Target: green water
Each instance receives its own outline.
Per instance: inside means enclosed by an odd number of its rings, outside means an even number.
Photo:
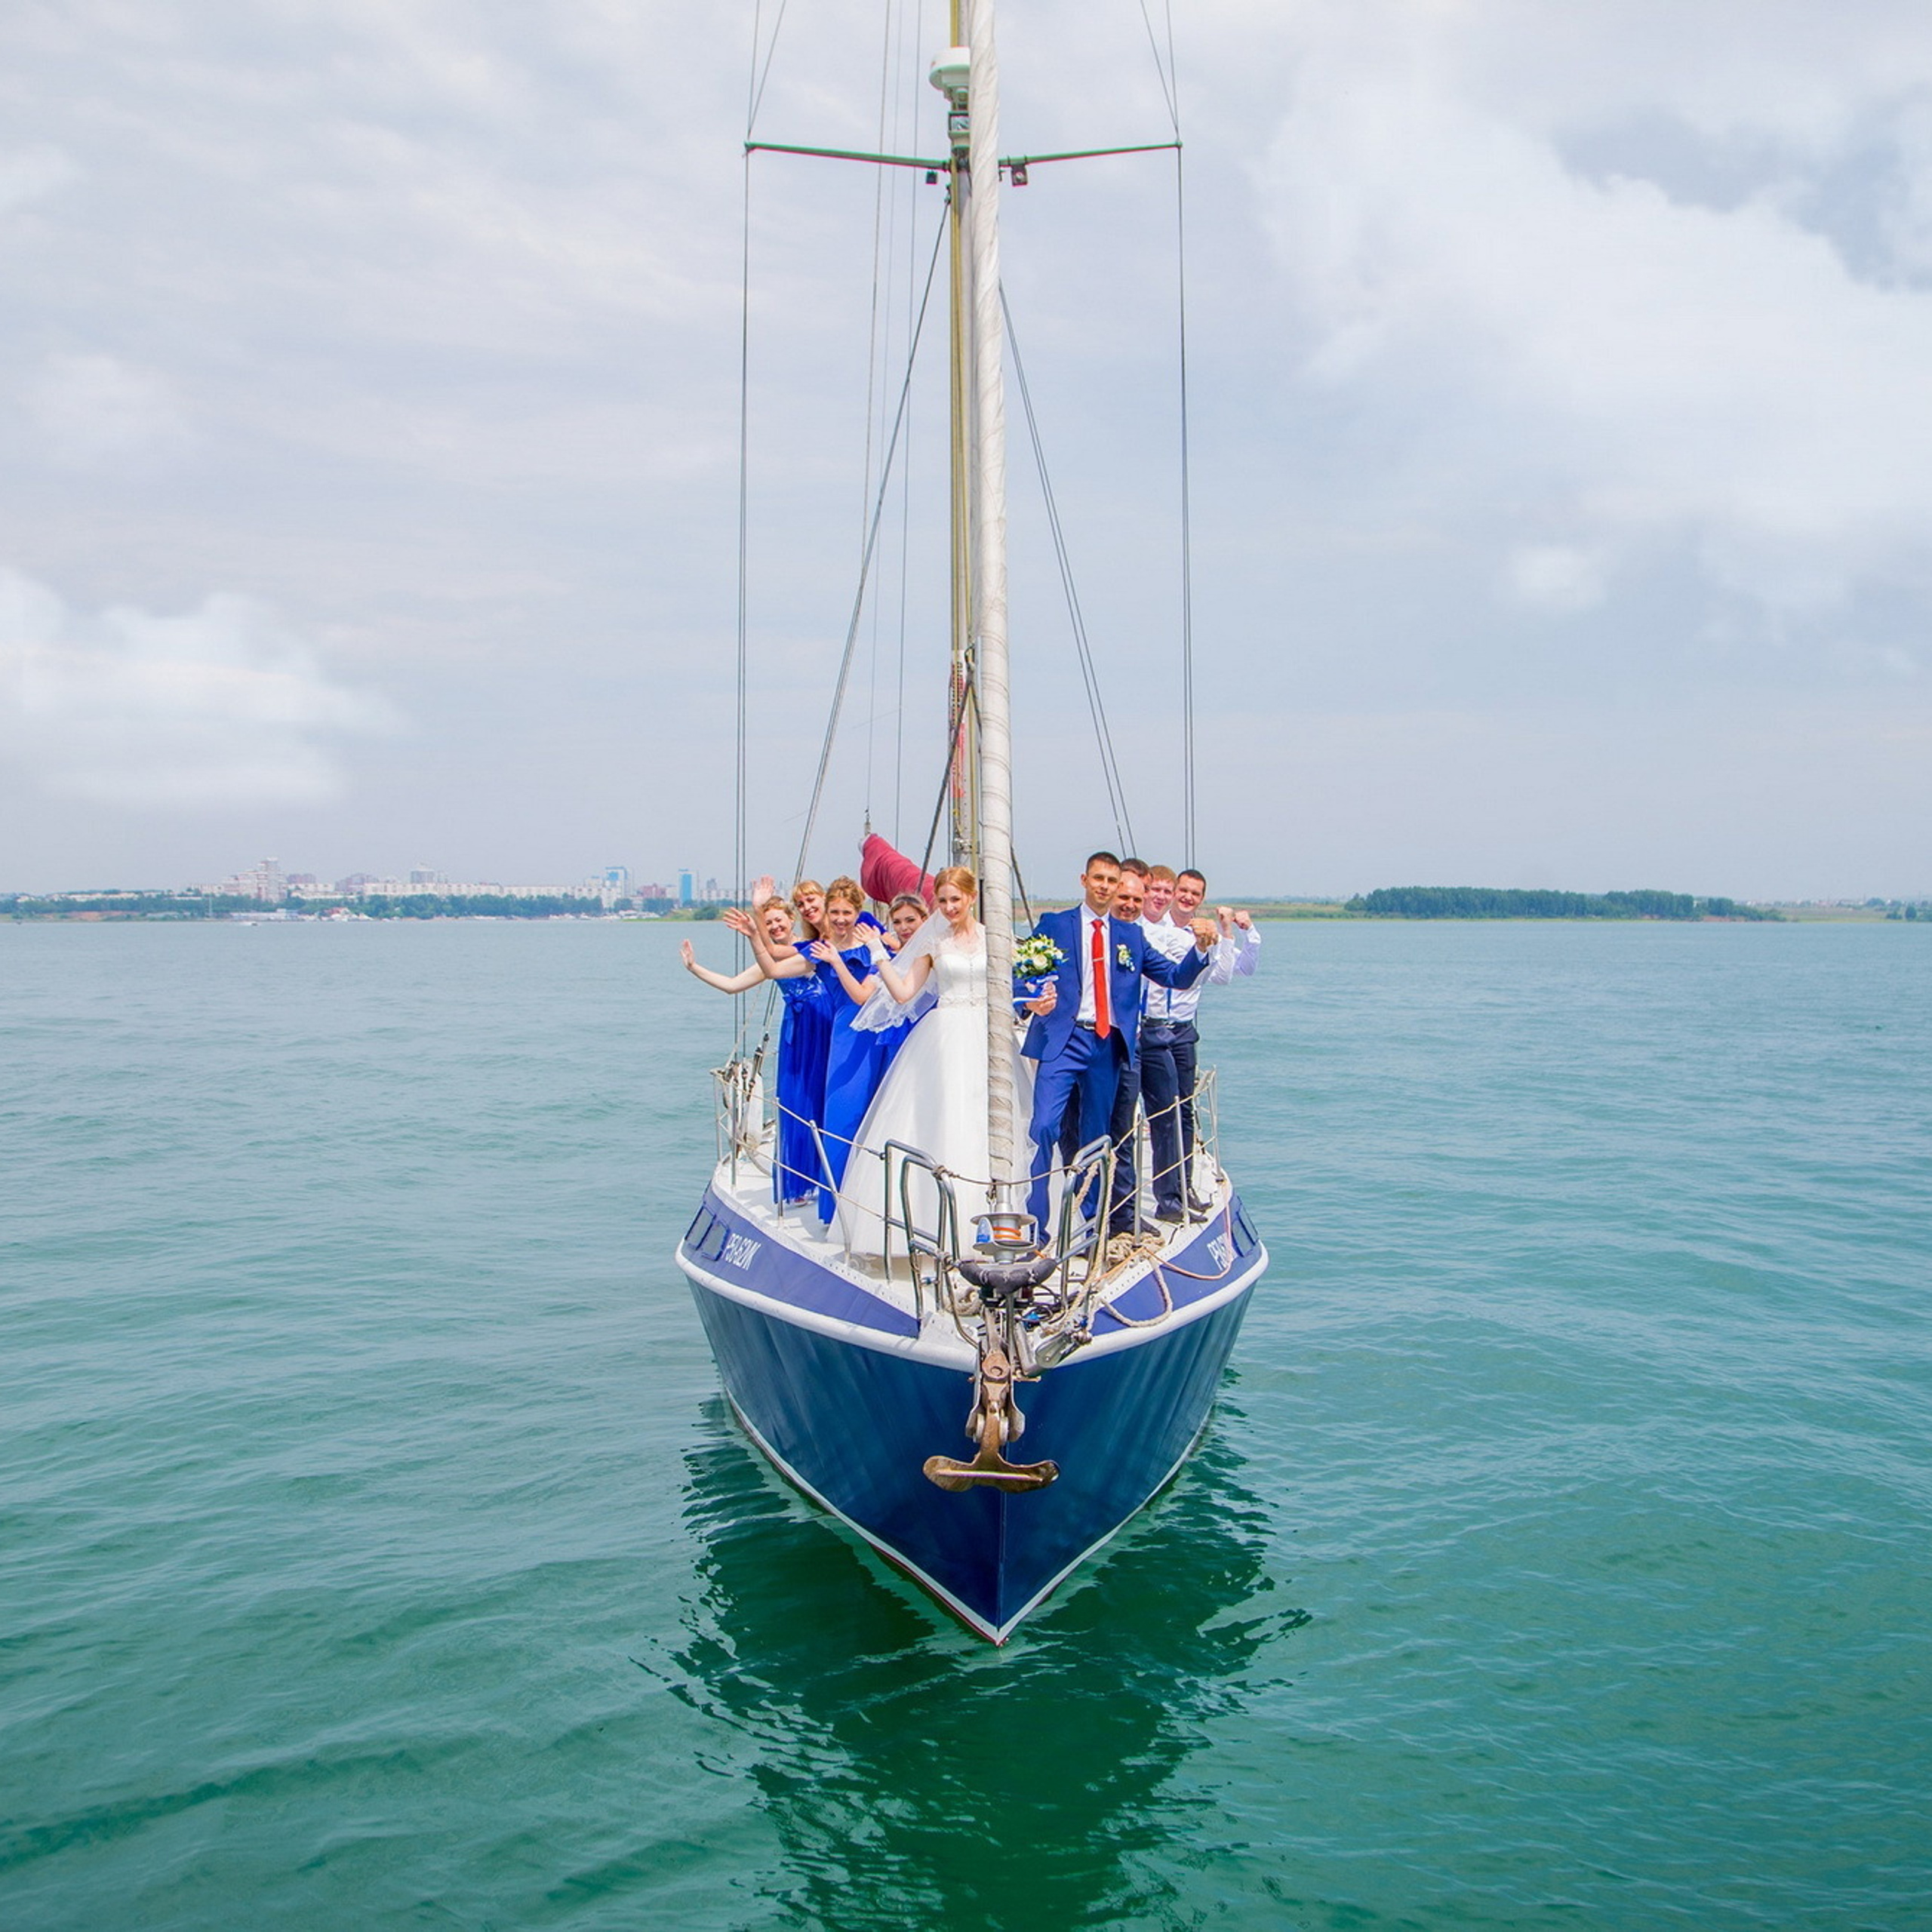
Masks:
[[[0,928],[0,1927],[1903,1927],[1932,1925],[1926,1530],[1932,1487],[1932,933],[1910,927],[1287,926],[1270,928],[1263,977],[1206,1003],[1231,1162],[1274,1254],[1204,1447],[1171,1493],[1001,1653],[969,1638],[768,1477],[730,1426],[672,1250],[709,1164],[706,1069],[723,1050],[724,1004],[675,969],[676,930],[626,924]]]

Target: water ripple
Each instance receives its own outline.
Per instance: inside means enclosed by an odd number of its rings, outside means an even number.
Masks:
[[[1932,937],[1913,928],[1293,926],[1272,931],[1265,977],[1208,1006],[1232,1158],[1275,1254],[1206,1444],[1173,1491],[1002,1652],[989,1651],[777,1483],[734,1431],[669,1253],[709,1159],[705,1070],[724,1046],[724,1007],[675,971],[671,928],[0,928],[5,1487],[0,1519],[0,1921],[12,1932],[117,1925],[1050,1928],[1901,1928],[1929,1921],[1922,1808],[1932,1437]]]

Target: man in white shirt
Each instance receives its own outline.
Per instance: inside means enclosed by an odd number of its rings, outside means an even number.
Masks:
[[[1187,1211],[1204,1213],[1212,1204],[1193,1193],[1191,1182],[1195,1139],[1193,1100],[1198,1065],[1198,1039],[1196,1023],[1201,984],[1230,984],[1236,977],[1252,977],[1258,964],[1261,937],[1247,911],[1224,906],[1217,909],[1220,934],[1208,971],[1198,984],[1185,989],[1148,986],[1141,1029],[1140,1097],[1149,1121],[1157,1219],[1178,1223]],[[1171,956],[1176,946],[1193,943],[1184,923],[1198,915],[1207,890],[1204,875],[1192,868],[1175,875],[1157,867],[1151,869],[1143,923],[1151,945]]]
[[[1091,854],[1081,875],[1082,900],[1079,906],[1041,914],[1035,932],[1053,942],[1060,958],[1040,997],[1025,1002],[1033,1017],[1021,1051],[1038,1063],[1029,1134],[1035,1151],[1027,1211],[1044,1230],[1049,1173],[1070,1121],[1075,1148],[1088,1144],[1106,1131],[1118,1077],[1135,1065],[1144,977],[1163,989],[1188,986],[1211,966],[1215,934],[1212,920],[1201,919],[1191,933],[1177,931],[1180,949],[1155,948],[1137,920],[1114,917],[1110,909],[1121,876],[1121,861],[1109,851]]]
[[[1108,1227],[1109,1234],[1131,1232],[1134,1205],[1134,1131],[1142,1091],[1140,1069],[1137,1060],[1119,1070],[1107,1132],[1115,1148],[1109,1191]],[[1131,857],[1121,861],[1120,876],[1109,909],[1113,917],[1144,926],[1143,907],[1149,869],[1142,861]],[[1070,1161],[1078,1144],[1075,1124],[1069,1118],[1062,1131],[1062,1158]]]

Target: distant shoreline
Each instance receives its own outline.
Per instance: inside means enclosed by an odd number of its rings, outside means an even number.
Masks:
[[[1239,904],[1263,923],[1306,921],[1561,923],[1869,923],[1903,920],[1932,923],[1932,900],[1869,900],[1859,904],[1810,902],[1748,903],[1654,892],[1595,895],[1470,888],[1384,888],[1351,900],[1217,896],[1217,903]],[[593,899],[491,897],[482,903],[457,896],[319,902],[277,906],[234,897],[155,892],[0,895],[0,923],[417,923],[467,921],[706,924],[718,922],[722,905],[648,909],[599,907]],[[1035,911],[1063,908],[1072,901],[1058,895],[1037,901]]]

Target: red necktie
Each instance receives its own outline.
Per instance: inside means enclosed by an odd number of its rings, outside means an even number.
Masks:
[[[1094,1008],[1094,1030],[1097,1038],[1103,1040],[1109,1036],[1111,1028],[1107,961],[1101,920],[1097,918],[1091,924],[1091,951],[1092,964]]]

